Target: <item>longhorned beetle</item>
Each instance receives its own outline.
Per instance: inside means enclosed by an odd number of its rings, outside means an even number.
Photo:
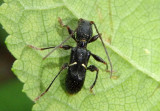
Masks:
[[[88,50],[87,49],[87,44],[96,41],[99,37],[101,41],[107,55],[110,65],[111,69],[111,73],[110,78],[112,75],[112,65],[106,48],[99,32],[94,22],[92,21],[88,21],[83,19],[79,19],[78,23],[78,27],[73,31],[69,26],[63,24],[61,19],[59,17],[58,20],[61,26],[66,27],[70,36],[66,39],[59,45],[55,47],[39,48],[38,48],[31,45],[28,46],[37,50],[44,50],[53,48],[54,49],[43,58],[44,59],[48,57],[48,56],[58,48],[63,48],[61,49],[67,50],[71,49],[70,64],[66,63],[63,65],[58,73],[52,81],[46,90],[39,96],[35,99],[35,101],[37,100],[47,92],[53,83],[54,81],[58,76],[64,69],[68,68],[68,74],[67,74],[65,82],[66,90],[69,94],[73,94],[78,93],[81,89],[84,83],[86,72],[86,70],[95,71],[96,71],[96,77],[93,83],[90,88],[90,91],[92,91],[92,88],[95,86],[98,76],[99,69],[94,65],[90,65],[88,68],[87,66],[90,56],[91,56],[96,60],[106,65],[107,70],[108,68],[108,66],[106,62],[100,57],[92,53]],[[67,45],[63,45],[68,39],[72,38],[73,38],[77,44],[77,45],[78,46],[74,47]],[[92,26],[93,24],[98,34],[94,36],[92,36],[93,32],[92,31]]]

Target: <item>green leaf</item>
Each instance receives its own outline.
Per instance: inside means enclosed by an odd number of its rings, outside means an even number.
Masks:
[[[64,82],[67,71],[64,71],[56,80],[49,91],[32,107],[34,111],[93,111],[107,111],[105,110],[114,111],[160,111],[160,90],[159,86],[160,78],[160,53],[159,49],[160,45],[160,0],[131,0],[127,1],[121,0],[96,0],[98,1],[75,0],[5,0],[5,3],[0,6],[0,21],[4,28],[9,34],[6,40],[7,47],[17,60],[15,62],[12,69],[17,76],[24,84],[23,90],[28,96],[32,100],[42,93],[47,87],[58,72],[63,64],[69,61],[70,51],[64,51],[60,49],[56,51],[45,60],[41,59],[51,50],[45,51],[37,51],[26,46],[29,44],[38,47],[43,47],[56,46],[68,36],[66,29],[59,26],[57,19],[60,17],[63,19],[64,23],[69,25],[72,29],[76,28],[78,19],[83,18],[89,20],[93,20],[97,25],[100,32],[101,32],[112,61],[114,72],[115,70],[114,76],[120,77],[116,79],[109,79],[109,72],[105,72],[105,66],[91,58],[88,65],[93,64],[99,68],[99,77],[93,90],[94,94],[89,93],[89,86],[93,83],[95,76],[95,71],[94,73],[87,71],[84,87],[82,89],[78,94],[72,95],[68,95],[65,91],[65,86]],[[107,59],[100,41],[99,39],[95,42],[87,46],[89,50],[103,58],[107,61]],[[73,40],[69,40],[66,44],[76,46]],[[112,44],[107,43],[110,39]]]
[[[23,85],[23,84],[16,79],[11,79],[10,81],[6,82],[4,83],[6,84],[1,84],[0,87],[0,99],[1,97],[0,106],[0,110],[3,111],[30,111],[32,107],[33,103],[33,102],[29,100],[25,94],[21,92]]]

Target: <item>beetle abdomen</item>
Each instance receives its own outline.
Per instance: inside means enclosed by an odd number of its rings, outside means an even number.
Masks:
[[[66,84],[66,90],[69,94],[73,94],[78,93],[81,89],[84,83],[85,77],[88,61],[90,56],[90,52],[88,50],[81,48],[74,47],[76,48],[72,48],[71,54],[69,67],[67,76],[66,77],[65,86]]]
[[[66,81],[65,80],[66,84],[66,90],[69,94],[73,94],[78,93],[81,89],[84,83],[85,78],[81,79],[78,78],[78,76],[74,76],[70,74],[67,74]]]

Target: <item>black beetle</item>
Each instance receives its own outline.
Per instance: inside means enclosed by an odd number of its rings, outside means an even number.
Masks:
[[[68,68],[68,74],[67,74],[65,83],[66,89],[69,94],[73,94],[78,93],[81,89],[84,83],[86,72],[86,70],[95,71],[96,71],[96,77],[93,83],[90,88],[90,91],[92,91],[92,88],[95,86],[98,76],[99,69],[94,65],[90,65],[88,68],[87,66],[90,56],[91,56],[96,60],[106,65],[106,66],[108,70],[108,66],[106,62],[100,57],[92,53],[88,50],[87,49],[87,44],[93,42],[99,38],[100,38],[101,41],[103,45],[109,61],[111,69],[111,74],[110,78],[112,75],[112,65],[107,51],[104,45],[104,43],[98,30],[94,22],[92,21],[88,21],[83,19],[79,19],[78,23],[78,27],[73,31],[69,26],[63,24],[61,19],[59,18],[58,18],[60,25],[67,28],[68,32],[69,32],[70,36],[59,45],[55,47],[39,48],[38,48],[31,45],[28,46],[37,50],[42,50],[54,48],[51,52],[44,57],[44,59],[48,57],[52,52],[58,48],[63,48],[61,49],[67,50],[71,49],[70,63],[65,63],[62,67],[59,72],[56,76],[52,81],[46,90],[39,96],[34,100],[37,100],[47,92],[53,83],[54,81],[58,76],[64,69]],[[68,45],[64,45],[62,44],[72,37],[74,39],[78,46],[74,47]],[[92,26],[93,24],[95,28],[97,33],[98,33],[97,35],[93,36]]]

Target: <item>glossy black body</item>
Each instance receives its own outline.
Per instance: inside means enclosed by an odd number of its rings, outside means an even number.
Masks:
[[[86,71],[85,67],[82,66],[83,63],[86,67],[87,66],[90,55],[89,51],[84,48],[80,48],[74,47],[76,48],[72,48],[71,52],[70,63],[71,64],[75,62],[76,62],[78,63],[74,65],[69,67],[67,76],[66,77],[66,89],[68,93],[72,94],[76,93],[81,90],[82,87],[84,83]]]
[[[98,74],[99,70],[95,65],[91,65],[87,67],[90,56],[91,56],[97,61],[102,63],[106,65],[106,69],[108,70],[108,66],[106,62],[100,57],[99,56],[92,53],[88,50],[87,49],[87,44],[96,41],[99,37],[105,50],[105,52],[107,56],[110,63],[111,69],[111,74],[110,78],[112,75],[112,66],[107,50],[101,37],[101,35],[98,30],[97,27],[93,21],[88,21],[83,19],[79,19],[78,26],[74,31],[67,25],[64,25],[60,17],[58,20],[60,24],[62,27],[66,27],[70,36],[67,38],[57,46],[55,47],[51,46],[53,47],[39,48],[31,45],[27,45],[31,48],[38,50],[45,50],[53,48],[53,50],[46,55],[43,59],[43,60],[46,58],[57,49],[60,48],[67,50],[71,49],[70,63],[69,64],[67,63],[63,64],[63,65],[58,73],[54,78],[48,87],[41,95],[34,99],[36,101],[45,94],[49,90],[53,83],[56,79],[61,73],[64,69],[68,68],[68,73],[67,73],[65,82],[66,90],[69,94],[73,94],[78,93],[81,89],[84,83],[86,74],[86,70],[92,71],[90,72],[96,71],[96,76],[94,81],[90,87],[90,91],[92,92],[92,89],[95,85],[98,78]],[[62,45],[70,38],[72,37],[74,39],[77,44],[76,48],[69,45]],[[92,36],[93,32],[92,30],[92,26],[93,24],[95,28],[98,35]]]
[[[86,72],[87,65],[90,57],[90,51],[89,51],[86,49],[88,41],[89,41],[92,36],[92,26],[90,22],[82,19],[80,19],[76,34],[77,47],[72,48],[71,53],[70,60],[70,64],[77,62],[78,63],[74,65],[69,67],[67,76],[66,77],[66,89],[68,93],[72,94],[76,93],[80,91],[84,83]],[[86,67],[82,66],[83,63]]]

